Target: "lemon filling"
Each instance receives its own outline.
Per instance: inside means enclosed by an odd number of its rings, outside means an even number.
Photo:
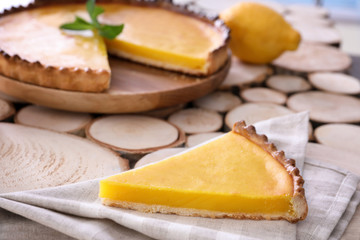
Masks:
[[[194,209],[233,213],[292,213],[292,198],[293,192],[292,179],[281,164],[268,153],[255,144],[244,137],[232,132],[220,137],[220,138],[176,156],[171,157],[163,161],[107,178],[100,182],[100,197],[111,200]],[[166,178],[162,173],[166,172]]]

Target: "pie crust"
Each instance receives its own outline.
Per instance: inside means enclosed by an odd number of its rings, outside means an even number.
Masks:
[[[33,84],[51,88],[87,92],[101,92],[109,88],[111,72],[107,69],[98,69],[98,70],[87,68],[47,66],[41,63],[41,60],[31,62],[18,55],[10,55],[0,48],[0,73],[11,78]],[[139,6],[156,7],[165,9],[195,18],[204,22],[212,24],[221,34],[224,40],[222,45],[215,49],[208,55],[206,72],[199,72],[173,65],[161,64],[155,61],[151,61],[132,56],[127,56],[118,52],[112,52],[117,55],[141,63],[152,66],[199,76],[208,76],[215,72],[223,66],[228,58],[227,47],[229,36],[229,30],[221,20],[216,16],[210,17],[198,11],[191,9],[190,5],[175,5],[172,1],[158,0],[151,1],[143,0],[136,1],[124,0],[100,0],[96,3],[116,3],[133,4]],[[84,1],[74,0],[64,0],[59,2],[43,0],[35,0],[34,2],[25,7],[21,6],[7,10],[0,14],[0,18],[11,14],[41,7],[62,4],[84,3]]]

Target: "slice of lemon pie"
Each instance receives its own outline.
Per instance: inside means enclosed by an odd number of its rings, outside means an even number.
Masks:
[[[10,10],[0,15],[0,74],[22,81],[52,88],[89,92],[100,92],[106,90],[109,86],[111,73],[108,61],[107,50],[114,55],[148,65],[195,75],[209,75],[217,71],[227,61],[227,49],[228,29],[218,21],[211,21],[204,17],[197,16],[185,8],[174,5],[169,1],[138,1],[132,5],[132,1],[119,0],[108,3],[104,1],[97,1],[106,12],[100,16],[100,22],[110,24],[124,23],[125,27],[122,33],[116,39],[104,41],[96,32],[88,31],[81,33],[61,30],[59,26],[74,20],[76,15],[89,20],[84,4],[74,4],[69,0],[64,0],[57,3],[53,1],[38,0],[28,8]]]
[[[111,206],[138,210],[144,212],[150,212],[171,213],[188,216],[196,216],[216,218],[261,219],[273,220],[278,219],[284,219],[290,222],[295,222],[305,219],[307,212],[307,206],[303,186],[303,180],[295,166],[295,160],[284,158],[284,152],[278,151],[274,145],[268,142],[265,135],[257,135],[253,126],[246,127],[244,122],[237,122],[232,131],[216,139],[159,162],[104,179],[100,181],[100,195],[103,204]]]

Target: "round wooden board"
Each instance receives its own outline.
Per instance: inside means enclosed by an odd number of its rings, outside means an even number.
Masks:
[[[103,113],[127,113],[147,111],[171,106],[188,102],[203,96],[213,91],[219,86],[226,76],[229,70],[231,62],[230,58],[223,67],[217,72],[210,76],[201,78],[154,68],[120,59],[116,58],[110,58],[110,64],[112,72],[111,86],[105,93],[88,93],[47,88],[22,82],[9,78],[0,75],[0,91],[12,96],[35,104],[57,109],[80,112]]]

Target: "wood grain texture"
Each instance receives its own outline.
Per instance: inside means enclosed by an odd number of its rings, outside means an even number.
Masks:
[[[148,116],[152,117],[161,118],[166,118],[170,115],[184,108],[186,104],[179,104],[170,107],[162,108],[154,110],[143,112],[139,113],[139,114]]]
[[[224,134],[224,132],[211,132],[209,133],[202,133],[190,135],[187,138],[186,143],[186,147],[193,147],[197,145],[207,141],[213,138],[220,136]]]
[[[239,97],[229,92],[219,91],[217,91],[198,99],[193,102],[195,106],[204,109],[216,111],[222,113],[226,112],[241,104],[241,101]]]
[[[350,57],[345,53],[334,47],[329,46],[317,44],[301,43],[296,51],[288,51],[281,55],[281,56],[272,62],[277,67],[278,67],[297,72],[304,72],[331,71],[343,71],[347,70],[350,66],[352,61]]]
[[[85,93],[73,91],[67,91],[42,87],[17,81],[0,75],[0,90],[11,96],[20,98],[35,104],[57,109],[79,112],[106,113],[127,113],[148,111],[160,108],[163,108],[191,101],[215,90],[225,78],[230,68],[230,60],[217,72],[211,76],[200,78],[154,68],[115,58],[110,58],[110,64],[112,72],[111,86],[106,92],[100,93]]]
[[[14,115],[15,111],[13,104],[5,100],[1,99],[0,100],[0,121],[5,120],[9,118]]]
[[[163,148],[179,146],[185,142],[185,134],[179,128],[172,124],[161,119],[146,116],[136,115],[113,115],[111,116],[106,116],[95,119],[93,122],[86,127],[86,136],[91,140],[100,145],[121,153],[132,154],[143,154],[155,151]]]
[[[349,124],[325,124],[315,129],[314,134],[316,141],[324,145],[338,149],[359,154],[360,154],[360,126]]]
[[[0,123],[0,168],[2,172],[0,176],[0,193],[8,192],[26,190],[57,186],[77,182],[98,178],[124,171],[128,169],[128,161],[119,157],[113,152],[107,149],[101,147],[85,139],[72,135],[61,133],[9,123]]]
[[[273,89],[289,94],[291,93],[298,92],[306,91],[311,89],[311,85],[303,78],[298,76],[288,75],[274,75],[269,77],[269,78],[266,82],[266,86]]]
[[[305,111],[310,111],[310,119],[317,122],[326,123],[349,123],[360,122],[360,99],[354,97],[343,95],[328,93],[317,91],[309,91],[311,92],[298,93],[293,95],[289,98],[287,102],[287,106],[294,111],[298,112]]]
[[[48,108],[34,105],[28,105],[17,112],[14,118],[15,123],[35,127],[56,131],[60,132],[71,133],[82,136],[85,134],[84,130],[86,125],[89,124],[92,119],[92,115],[85,113],[77,113],[58,110]]]
[[[297,25],[293,25],[293,26],[300,34],[302,38],[302,41],[310,43],[320,44],[339,45],[341,42],[341,37],[339,32],[333,27],[331,27],[319,26],[315,24],[309,25],[311,24],[295,24]]]
[[[360,79],[358,79],[352,76],[343,73],[325,72],[316,72],[318,73],[313,73],[308,76],[310,82],[315,88],[326,91],[336,93],[345,94],[349,94],[353,95],[360,94]]]
[[[292,25],[312,25],[324,27],[332,27],[334,26],[334,22],[330,19],[328,18],[310,17],[307,18],[302,16],[303,15],[295,14],[287,14],[284,16],[286,21],[290,23]]]
[[[329,16],[329,12],[326,8],[309,4],[291,4],[287,6],[287,8],[290,13],[291,14],[295,15],[299,15],[303,17],[304,18],[326,18]]]
[[[243,120],[245,121],[247,125],[251,125],[257,122],[275,117],[286,115],[293,113],[293,111],[283,106],[278,105],[270,103],[247,103],[239,106],[228,112],[225,117],[225,123],[228,130],[232,129],[234,123]]]
[[[239,88],[247,87],[253,84],[260,84],[265,80],[266,76],[272,73],[272,71],[270,67],[266,65],[247,64],[239,60],[235,57],[232,57],[232,65],[230,69],[229,73],[225,79],[219,87],[219,89],[223,90],[227,90],[233,87],[241,87]]]
[[[25,101],[18,98],[13,97],[6,94],[2,92],[0,92],[0,99],[2,99],[12,103],[26,103]]]
[[[256,102],[261,103],[259,102],[268,103],[272,103],[282,105],[286,103],[287,97],[285,94],[276,90],[260,87],[256,87],[258,88],[252,88],[244,89],[240,94],[241,98],[248,102]]]
[[[223,121],[222,116],[218,113],[214,111],[197,108],[189,108],[177,112],[169,116],[168,121],[179,127],[181,129],[188,134],[200,133],[209,132],[213,132],[219,130],[223,125]]]
[[[169,148],[158,150],[154,152],[148,154],[143,157],[137,161],[134,167],[134,168],[138,168],[143,166],[163,160],[168,157],[175,155],[186,150],[188,148],[179,147],[181,148]]]

